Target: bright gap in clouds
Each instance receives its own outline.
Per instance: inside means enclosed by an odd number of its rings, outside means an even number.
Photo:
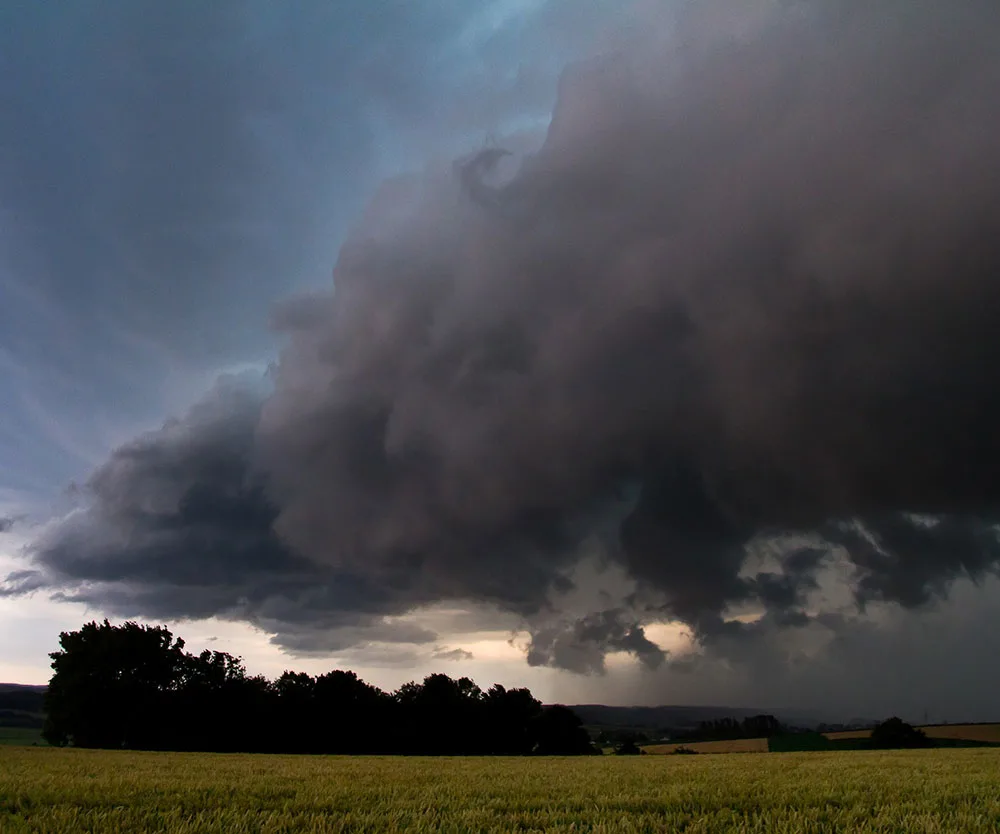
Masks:
[[[93,617],[83,605],[63,603],[51,600],[44,593],[34,595],[26,599],[0,596],[0,682],[28,684],[46,684],[50,676],[48,653],[58,649],[58,636],[61,631],[76,629],[84,622]],[[18,551],[28,542],[16,532],[7,532],[0,539],[0,575],[25,568],[24,563],[16,558]],[[4,515],[5,506],[0,502],[0,515]],[[9,512],[6,517],[17,515]]]

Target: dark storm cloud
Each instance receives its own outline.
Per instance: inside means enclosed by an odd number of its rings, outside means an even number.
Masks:
[[[7,597],[17,596],[33,592],[48,587],[51,581],[40,571],[31,569],[13,571],[6,575],[0,586],[0,597],[9,596]]]
[[[432,652],[432,659],[436,660],[453,661],[465,661],[474,659],[474,655],[472,652],[459,648],[450,649],[442,648]]]
[[[354,644],[362,631],[368,640],[427,643],[436,635],[406,623],[386,623],[382,615],[404,611],[407,603],[361,576],[339,573],[293,554],[271,529],[277,513],[252,462],[254,433],[261,403],[260,385],[231,377],[220,381],[212,393],[185,415],[120,447],[81,489],[82,507],[34,542],[35,569],[10,573],[0,594],[24,594],[46,587],[60,587],[59,599],[90,604],[120,615],[170,619],[218,616],[246,620],[271,632],[279,644],[298,653],[333,650]]]
[[[9,516],[0,516],[0,533],[10,532],[15,527],[19,520],[17,517]]]
[[[1000,394],[991,370],[998,355],[1000,164],[993,150],[1000,120],[990,102],[1000,89],[1000,63],[990,33],[1000,11],[972,1],[944,11],[931,4],[817,3],[760,15],[760,7],[694,5],[679,19],[675,50],[613,54],[567,73],[545,145],[503,186],[487,184],[498,155],[475,156],[456,171],[387,185],[341,252],[328,314],[286,327],[292,336],[263,415],[261,437],[280,512],[276,528],[298,551],[337,565],[363,558],[374,576],[418,554],[426,574],[457,580],[456,593],[477,591],[467,579],[493,565],[518,566],[527,536],[548,565],[561,568],[582,522],[611,503],[617,489],[636,483],[641,495],[622,527],[620,559],[636,579],[663,592],[666,612],[704,632],[716,631],[728,606],[755,601],[795,622],[816,563],[788,564],[788,575],[742,577],[748,540],[771,531],[818,531],[831,519],[860,517],[883,533],[879,547],[830,536],[850,551],[860,573],[859,597],[878,596],[909,604],[961,573],[979,574],[997,562],[1000,548],[986,521],[977,533],[957,534],[997,504]],[[934,529],[902,513],[966,514]]]
[[[35,568],[10,573],[0,588],[0,596],[22,595],[46,588],[59,588],[57,599],[93,605],[121,616],[175,619],[218,617],[244,620],[275,635],[274,642],[298,655],[334,653],[362,643],[432,644],[436,632],[392,617],[450,595],[437,581],[424,581],[419,560],[398,564],[391,574],[370,575],[363,565],[320,565],[293,552],[272,530],[277,510],[265,491],[264,475],[254,465],[254,438],[262,399],[261,386],[245,378],[225,378],[187,414],[120,447],[80,490],[81,508],[35,540],[31,548]],[[496,588],[506,589],[499,595],[515,609],[538,596],[540,583],[528,564],[520,571],[485,570],[455,579],[484,597]],[[528,590],[518,597],[515,584],[523,581]]]
[[[590,614],[574,622],[535,630],[527,651],[527,663],[533,666],[552,666],[580,673],[603,673],[605,657],[609,652],[627,652],[633,654],[648,668],[655,669],[663,663],[665,656],[662,650],[648,639],[641,625],[626,620],[627,613],[619,610],[609,610]]]
[[[544,146],[512,160],[475,156],[383,184],[339,253],[332,296],[291,303],[275,316],[288,341],[262,410],[223,416],[215,430],[193,418],[206,445],[181,456],[166,431],[167,453],[126,446],[91,481],[95,504],[38,545],[35,561],[71,583],[99,582],[94,599],[108,605],[111,586],[133,604],[156,606],[160,573],[168,570],[193,617],[209,612],[298,626],[303,634],[361,626],[437,601],[484,601],[532,623],[528,662],[599,672],[609,651],[629,651],[650,667],[664,660],[642,627],[655,618],[676,617],[711,644],[815,621],[806,608],[824,558],[842,552],[853,567],[855,598],[917,605],[945,591],[954,578],[995,571],[1000,551],[992,520],[1000,502],[1000,388],[993,373],[1000,356],[1000,226],[999,8],[993,3],[818,0],[809,3],[687,3],[662,40],[669,4],[651,4],[652,21],[631,46],[567,71]],[[585,543],[594,535],[639,584],[643,603],[566,618],[556,609]],[[776,570],[744,571],[750,544],[796,536],[811,543],[786,549]],[[166,554],[202,524],[214,533],[174,564]],[[726,618],[741,605],[766,612],[756,631]],[[230,529],[239,545],[218,556]],[[148,599],[132,583],[148,574]]]
[[[359,656],[366,651],[371,655],[388,652],[390,656],[397,657],[404,653],[408,656],[419,657],[413,649],[387,648],[380,644],[402,644],[425,647],[438,639],[435,633],[412,623],[402,622],[387,622],[381,617],[342,608],[324,619],[320,612],[314,611],[299,615],[291,620],[261,619],[255,623],[260,627],[275,634],[272,641],[288,652],[300,656],[327,656],[351,650],[352,655]],[[375,643],[377,648],[370,648]]]
[[[859,576],[858,590],[861,600],[891,600],[910,606],[919,606],[938,596],[944,596],[951,580],[964,577],[978,578],[996,572],[998,567],[998,524],[981,517],[966,515],[953,515],[941,517],[918,517],[897,514],[866,521],[865,525],[843,526],[829,535],[830,539],[844,546],[850,554]]]
[[[626,702],[641,690],[646,698],[661,698],[666,691],[673,703],[717,703],[724,697],[727,703],[804,710],[823,721],[846,721],[859,717],[879,719],[898,714],[911,721],[958,721],[990,721],[996,718],[995,694],[1000,678],[996,665],[981,662],[1000,642],[998,629],[997,578],[987,578],[981,590],[965,579],[956,582],[947,601],[931,607],[880,606],[862,617],[851,611],[816,619],[807,626],[789,629],[773,623],[758,626],[752,641],[744,633],[714,643],[710,650],[667,663],[654,675],[645,672],[641,680],[627,673],[577,684],[596,688],[574,693],[573,698]]]

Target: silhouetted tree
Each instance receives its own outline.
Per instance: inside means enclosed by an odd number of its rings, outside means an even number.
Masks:
[[[260,731],[271,718],[268,703],[271,699],[271,686],[263,677],[248,677],[240,658],[227,653],[206,650],[196,656],[186,654],[178,684],[174,716],[176,723],[174,748],[234,752],[261,749]]]
[[[745,718],[743,722],[743,731],[746,738],[769,738],[780,734],[784,732],[784,728],[775,716],[764,714]]]
[[[629,739],[620,743],[614,750],[614,754],[619,756],[634,755],[641,755],[643,752],[633,739]]]
[[[691,740],[725,740],[741,738],[751,738],[770,737],[784,733],[784,728],[773,715],[758,715],[745,718],[742,722],[730,717],[700,722],[695,731],[679,734],[680,737]]]
[[[101,624],[92,621],[75,632],[60,633],[60,650],[50,654],[54,672],[46,692],[45,705],[47,716],[43,734],[49,743],[57,745],[72,744],[79,747],[157,747],[161,742],[158,724],[165,694],[176,688],[180,670],[185,662],[184,643],[164,627],[141,626],[131,621],[115,628],[106,620]]]
[[[536,743],[533,733],[533,723],[541,713],[542,705],[527,688],[507,689],[497,683],[489,689],[483,700],[484,709],[482,721],[486,731],[487,745],[483,752],[495,755],[524,755],[532,752]]]
[[[363,681],[353,672],[339,670],[317,677],[286,670],[276,681],[248,675],[241,659],[227,653],[207,650],[195,655],[183,651],[184,644],[167,630],[129,623],[113,627],[106,621],[60,635],[61,651],[52,654],[54,672],[45,701],[49,712],[44,733],[51,743],[84,746],[210,751],[526,755],[596,753],[578,717],[566,707],[543,708],[527,689],[507,689],[497,684],[484,693],[470,678],[431,674],[420,683],[410,682],[391,695]]]
[[[399,707],[401,752],[418,752],[434,754],[462,754],[486,752],[483,734],[477,730],[485,713],[483,706],[483,692],[468,678],[453,679],[443,674],[434,674],[425,678],[422,684],[407,684],[398,691],[396,699]]]
[[[873,728],[869,741],[869,746],[878,749],[892,749],[929,747],[932,743],[923,731],[903,721],[897,717],[892,717]]]
[[[284,752],[321,752],[323,748],[318,732],[318,708],[316,694],[316,680],[308,674],[285,671],[273,684],[275,720],[269,730],[269,747]]]
[[[588,755],[601,753],[592,744],[580,718],[567,707],[560,705],[545,707],[533,723],[536,743],[533,752],[540,755]]]
[[[392,752],[392,740],[396,731],[393,712],[394,703],[391,696],[362,680],[352,671],[337,670],[316,678],[314,694],[316,709],[316,727],[322,751],[342,753],[377,752]]]

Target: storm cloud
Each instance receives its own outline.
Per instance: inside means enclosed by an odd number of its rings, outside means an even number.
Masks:
[[[678,620],[706,645],[820,622],[814,599],[825,564],[841,559],[852,602],[921,606],[946,594],[954,579],[992,574],[1000,561],[1000,390],[995,371],[1000,355],[1000,110],[1000,9],[993,2],[798,2],[649,4],[650,25],[627,45],[566,69],[548,131],[540,146],[506,155],[489,150],[383,183],[341,248],[330,292],[280,305],[273,320],[287,342],[263,396],[223,384],[186,417],[119,449],[90,479],[83,508],[35,542],[36,576],[61,592],[116,611],[166,617],[224,616],[260,624],[292,650],[348,645],[385,630],[385,642],[430,643],[435,634],[394,633],[393,618],[441,601],[480,603],[521,617],[531,632],[527,662],[600,673],[608,652],[629,652],[654,669],[665,657],[643,630],[651,621]],[[595,544],[638,588],[625,603],[570,616],[558,608],[585,550]],[[748,568],[761,549],[770,552],[769,567]],[[753,611],[756,627],[733,618],[733,610]]]
[[[623,611],[609,610],[590,614],[578,620],[558,626],[535,630],[527,651],[527,663],[534,666],[547,665],[582,673],[603,673],[605,669],[605,656],[612,651],[632,653],[648,668],[655,669],[662,664],[665,658],[664,652],[647,638],[641,625],[623,619]]]

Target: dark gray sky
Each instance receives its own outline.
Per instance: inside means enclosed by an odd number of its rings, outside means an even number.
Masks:
[[[24,3],[5,9],[0,33],[0,512],[3,541],[0,631],[22,635],[0,661],[0,676],[40,681],[57,631],[99,614],[173,622],[184,636],[236,650],[261,671],[348,665],[387,687],[440,667],[529,686],[565,701],[736,703],[862,714],[927,709],[949,718],[992,718],[992,673],[976,659],[997,618],[1000,387],[995,380],[1000,263],[999,10],[985,1],[864,4],[850,0],[604,3],[533,0],[440,3],[82,3],[65,10]],[[497,144],[511,154],[476,157]]]

